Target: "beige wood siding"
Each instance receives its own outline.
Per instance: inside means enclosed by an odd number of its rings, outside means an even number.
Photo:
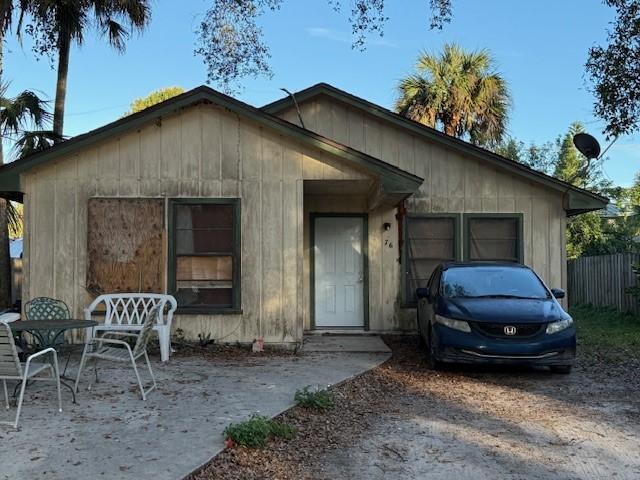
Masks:
[[[524,222],[524,262],[535,270],[549,286],[566,288],[566,253],[565,238],[566,216],[561,193],[436,144],[325,95],[321,95],[299,105],[306,128],[337,140],[425,179],[418,193],[407,199],[408,212],[423,213],[522,213]],[[397,222],[394,209],[369,212],[370,300],[370,325],[372,330],[415,329],[415,310],[400,308],[401,293]],[[288,109],[278,115],[295,124],[299,123],[295,109]],[[383,231],[384,222],[392,223],[391,231]]]
[[[195,337],[200,333],[210,333],[213,338],[225,341],[250,341],[262,335],[266,342],[288,343],[301,340],[304,305],[303,276],[303,180],[308,179],[362,180],[369,176],[322,152],[310,149],[217,107],[201,105],[171,116],[68,157],[37,167],[22,176],[25,191],[24,300],[40,295],[60,298],[69,304],[74,316],[80,317],[92,298],[86,290],[87,205],[89,197],[238,197],[242,199],[242,315],[177,315],[173,328],[182,328],[188,337]]]

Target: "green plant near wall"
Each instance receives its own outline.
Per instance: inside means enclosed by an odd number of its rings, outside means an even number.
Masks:
[[[304,388],[296,391],[294,398],[297,405],[307,409],[319,411],[326,411],[334,408],[335,404],[335,397],[333,393],[326,389],[322,389],[312,390],[310,386],[305,386]]]

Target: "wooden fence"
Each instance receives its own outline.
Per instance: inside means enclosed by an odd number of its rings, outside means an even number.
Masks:
[[[596,306],[612,306],[623,312],[640,313],[640,307],[637,300],[630,294],[625,293],[626,288],[636,285],[636,279],[631,268],[633,264],[640,264],[640,254],[614,254],[579,258],[568,262],[568,296],[570,305],[589,304]]]

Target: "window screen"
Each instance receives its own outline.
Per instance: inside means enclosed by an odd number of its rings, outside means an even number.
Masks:
[[[406,216],[405,246],[406,251],[405,286],[405,303],[409,305],[416,304],[415,292],[417,288],[426,287],[431,274],[440,263],[447,261],[454,261],[456,257],[456,244],[457,240],[456,217],[430,217]]]
[[[488,260],[521,262],[520,233],[520,217],[475,217],[469,216],[466,223],[467,253],[468,260]]]
[[[173,201],[173,243],[172,254],[173,270],[172,287],[180,308],[189,309],[205,309],[209,308],[226,309],[239,308],[239,261],[238,242],[239,234],[236,230],[239,203],[235,200],[231,201],[225,200],[224,203],[201,203]]]

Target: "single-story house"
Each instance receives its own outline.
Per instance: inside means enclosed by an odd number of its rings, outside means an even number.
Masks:
[[[173,325],[189,339],[202,334],[223,342],[250,342],[261,336],[266,343],[289,345],[299,343],[307,330],[393,332],[415,330],[415,287],[425,284],[438,261],[494,259],[519,261],[531,266],[552,287],[566,287],[565,229],[567,217],[605,207],[607,199],[405,118],[372,103],[322,83],[258,109],[204,86],[0,168],[0,190],[5,197],[24,201],[24,302],[39,295],[63,299],[77,317],[98,293],[150,291],[172,293],[180,304]]]

